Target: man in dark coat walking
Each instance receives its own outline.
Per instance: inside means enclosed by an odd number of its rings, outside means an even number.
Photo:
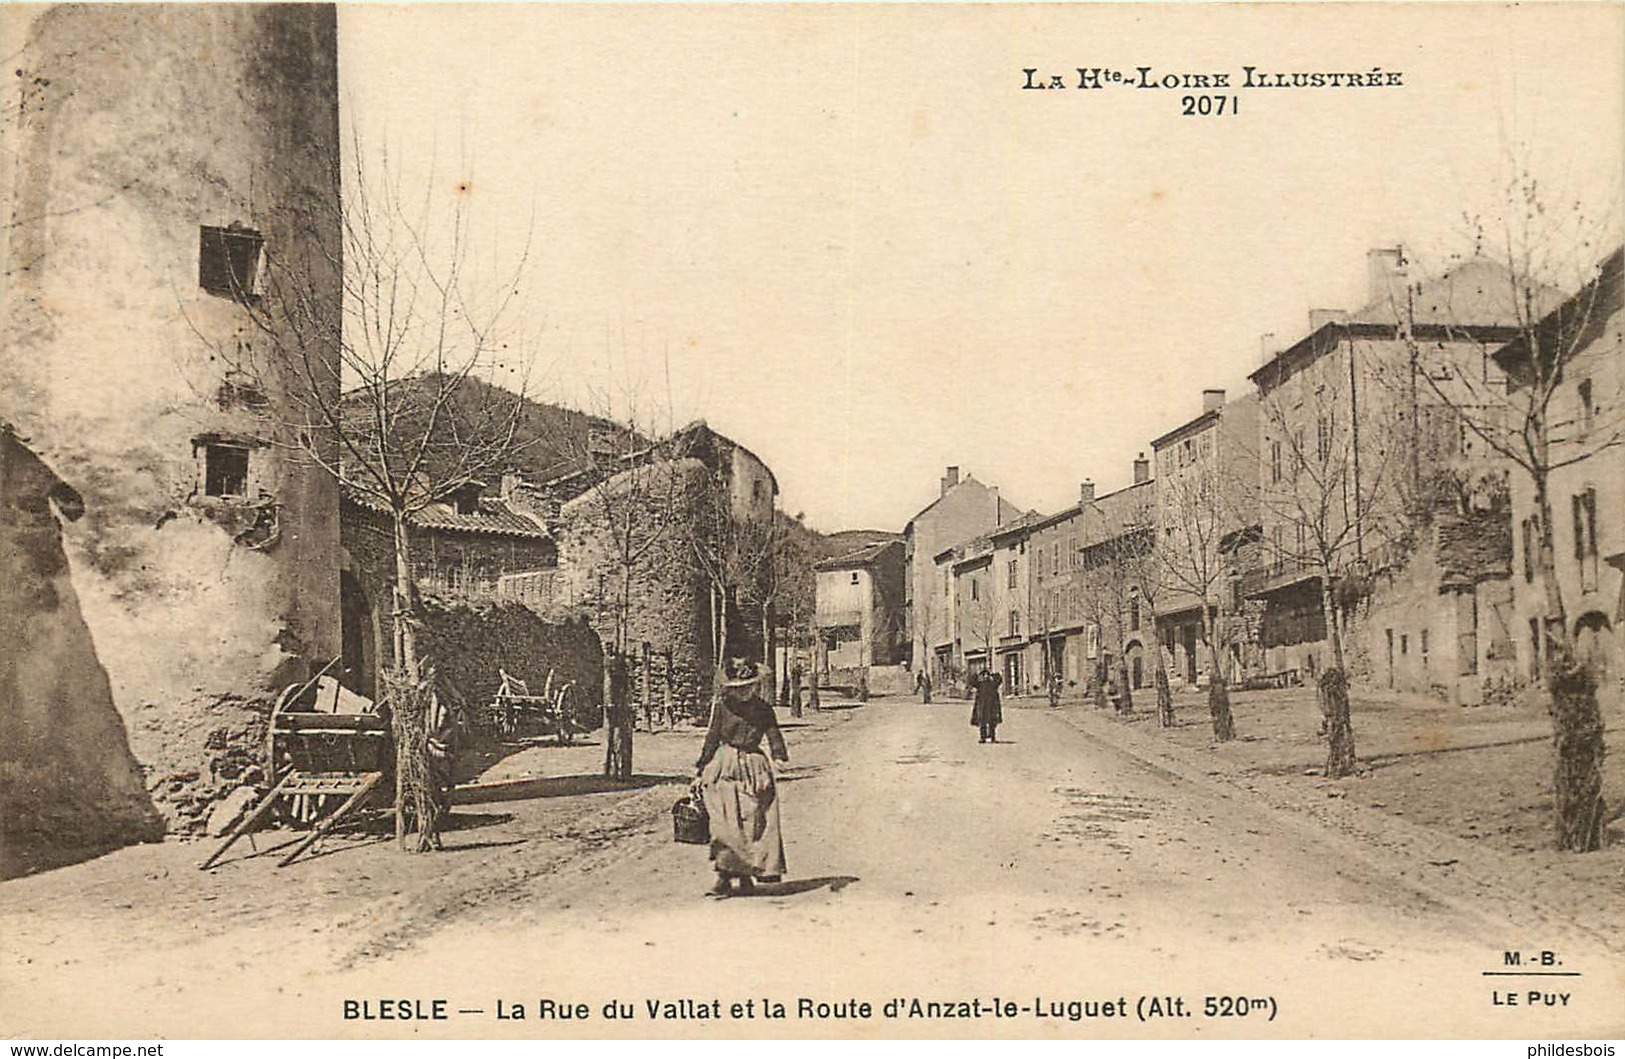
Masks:
[[[1002,675],[992,671],[984,671],[971,677],[974,691],[974,700],[970,723],[979,728],[979,743],[996,742],[996,728],[1002,720],[1001,698],[999,689],[1002,684]]]

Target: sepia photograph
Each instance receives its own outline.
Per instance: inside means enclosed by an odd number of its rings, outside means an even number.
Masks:
[[[0,5],[0,1036],[12,1041],[167,1041],[840,1039],[1601,1041],[1625,1037],[1625,753],[1625,497],[1625,5],[1444,3],[37,3]]]

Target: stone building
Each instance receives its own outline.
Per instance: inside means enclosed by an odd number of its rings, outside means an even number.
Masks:
[[[1006,693],[1014,695],[1025,694],[1041,687],[1045,674],[1041,655],[1029,639],[1043,629],[1047,615],[1033,610],[1030,586],[1031,564],[1028,548],[1031,527],[1042,518],[1037,511],[1022,515],[987,537],[992,553],[988,582],[992,600],[992,611],[998,636],[993,646],[993,665],[1002,676]]]
[[[1159,642],[1152,620],[1152,608],[1142,594],[1142,586],[1155,572],[1148,560],[1156,531],[1156,483],[1150,476],[1149,461],[1141,458],[1135,460],[1133,484],[1080,506],[1075,521],[1078,551],[1075,566],[1065,572],[1065,582],[1058,592],[1076,596],[1075,612],[1084,620],[1083,657],[1093,665],[1091,676],[1114,684],[1126,679],[1130,688],[1137,690],[1150,684]]]
[[[552,609],[558,553],[552,535],[538,518],[514,509],[503,496],[485,497],[479,483],[471,483],[443,502],[432,503],[412,513],[408,523],[414,579],[420,593],[443,600],[504,601],[529,605],[545,616]],[[344,551],[340,585],[343,612],[342,683],[368,698],[377,696],[379,669],[392,658],[392,601],[396,574],[392,515],[356,492],[346,491],[342,497],[341,536]]]
[[[1133,587],[1125,557],[1138,554],[1154,515],[1155,488],[1148,459],[1135,459],[1131,486],[1100,496],[1092,479],[1081,483],[1078,503],[1030,523],[1027,539],[1029,639],[1035,649],[1028,671],[1055,673],[1066,688],[1076,690],[1107,674],[1108,663],[1130,651],[1143,677],[1146,645],[1155,643],[1149,609],[1129,602]]]
[[[1505,470],[1490,452],[1485,451],[1422,373],[1451,393],[1451,365],[1462,365],[1486,381],[1499,371],[1487,353],[1514,336],[1517,313],[1507,271],[1492,262],[1477,259],[1421,283],[1410,282],[1401,249],[1374,249],[1368,256],[1368,304],[1353,313],[1314,309],[1307,334],[1283,350],[1265,349],[1266,362],[1249,376],[1259,391],[1259,519],[1264,563],[1243,575],[1243,593],[1263,604],[1261,635],[1267,673],[1308,679],[1330,664],[1320,568],[1328,551],[1337,582],[1331,586],[1336,620],[1359,616],[1370,628],[1396,628],[1413,600],[1406,590],[1386,598],[1381,591],[1431,541],[1426,528],[1440,494],[1476,490]],[[1447,607],[1418,635],[1435,644],[1460,641],[1465,608]],[[1359,651],[1366,639],[1352,628],[1344,648]],[[1372,671],[1371,659],[1345,659],[1356,673]]]
[[[964,676],[993,669],[995,665],[994,653],[1004,627],[996,596],[993,563],[994,550],[990,539],[984,536],[965,542],[934,557],[935,563],[947,572],[952,586],[949,595],[948,632],[951,636],[948,671]],[[942,648],[937,648],[940,659]]]
[[[734,549],[750,550],[756,533],[776,518],[778,488],[775,476],[759,456],[701,421],[688,425],[667,438],[618,459],[622,470],[599,477],[560,508],[556,536],[560,554],[554,602],[584,609],[606,645],[620,641],[633,659],[633,695],[660,703],[669,694],[675,707],[698,714],[709,697],[719,644],[728,656],[771,657],[771,629],[738,580]]]
[[[872,667],[896,666],[902,659],[906,648],[906,632],[903,626],[904,550],[901,539],[879,541],[815,563],[815,624],[819,638],[817,674],[824,684],[857,684],[860,673],[866,687]]]
[[[275,371],[248,383],[222,367],[258,335],[245,313],[258,303],[268,254],[307,270],[312,320],[338,332],[341,279],[320,246],[312,217],[337,217],[339,153],[336,14],[332,5],[156,5],[10,8],[0,31],[12,35],[6,92],[28,94],[1,107],[12,165],[0,178],[5,217],[0,322],[7,346],[0,358],[0,412],[43,464],[82,499],[83,515],[62,528],[76,600],[147,783],[172,824],[197,819],[216,790],[240,777],[240,749],[257,746],[266,695],[340,651],[338,494],[330,476],[265,441],[264,423],[285,409],[292,386]]]
[[[949,466],[940,482],[939,497],[914,516],[904,528],[906,579],[905,611],[910,657],[916,667],[934,658],[947,664],[952,656],[951,613],[945,602],[952,586],[944,588],[944,577],[951,579],[951,573],[939,569],[935,559],[945,550],[996,529],[1020,515],[1020,510],[1001,497],[997,488],[983,484],[968,474],[961,478],[959,466]]]
[[[1249,394],[1228,403],[1223,389],[1203,390],[1201,414],[1151,442],[1156,470],[1158,541],[1163,587],[1157,603],[1159,636],[1174,687],[1204,683],[1213,664],[1204,629],[1214,629],[1230,612],[1227,540],[1233,545],[1257,519],[1259,405],[1256,395]],[[1205,625],[1201,609],[1209,608]]]
[[[1625,647],[1621,639],[1625,616],[1625,443],[1625,329],[1622,252],[1616,249],[1603,263],[1598,278],[1542,320],[1536,334],[1550,337],[1565,332],[1576,337],[1579,345],[1564,371],[1549,414],[1557,428],[1551,461],[1568,465],[1554,468],[1548,485],[1553,517],[1554,559],[1564,610],[1577,654],[1590,663],[1603,695],[1618,699],[1625,674]],[[1538,510],[1528,475],[1515,471],[1511,477],[1511,500],[1514,525],[1513,582],[1516,587],[1514,643],[1522,678],[1538,681],[1547,601],[1537,568]],[[1530,352],[1520,339],[1495,352],[1495,359],[1516,385]]]
[[[1091,673],[1088,660],[1098,658],[1098,633],[1093,641],[1087,639],[1088,614],[1077,580],[1086,510],[1096,502],[1096,485],[1091,479],[1080,484],[1079,502],[1029,525],[1025,542],[1030,637],[1038,654],[1037,669],[1059,676],[1066,687],[1074,689],[1088,683]]]

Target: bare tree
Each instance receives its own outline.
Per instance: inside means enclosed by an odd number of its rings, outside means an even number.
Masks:
[[[1235,738],[1235,727],[1228,694],[1220,591],[1227,574],[1222,544],[1237,500],[1241,484],[1227,479],[1221,461],[1212,452],[1200,452],[1189,466],[1178,469],[1177,473],[1159,474],[1158,493],[1160,533],[1156,544],[1163,580],[1169,591],[1192,595],[1198,602],[1203,638],[1210,655],[1209,706],[1213,737],[1219,743]]]
[[[1069,590],[1065,584],[1043,583],[1035,576],[1032,581],[1028,606],[1030,632],[1040,645],[1040,675],[1045,687],[1048,701],[1051,706],[1059,706],[1062,676],[1056,663],[1052,641],[1053,632],[1060,623],[1065,612],[1061,594]]]
[[[216,347],[236,401],[261,413],[265,444],[281,447],[329,474],[345,492],[388,515],[393,549],[392,668],[384,677],[397,740],[396,835],[404,846],[408,825],[416,826],[418,852],[437,845],[438,793],[430,780],[428,738],[441,719],[432,673],[419,648],[422,611],[413,556],[413,521],[424,509],[504,472],[515,456],[528,376],[528,355],[516,322],[529,247],[518,250],[510,267],[493,272],[479,268],[466,196],[454,193],[449,203],[438,197],[439,181],[410,198],[385,158],[379,178],[364,169],[359,141],[350,173],[333,172],[334,189],[293,219],[299,235],[286,248],[258,242],[255,232],[228,232],[226,277],[246,323],[232,348]],[[342,284],[342,317],[330,296],[335,275]],[[285,399],[273,403],[255,398],[274,387]]]
[[[1406,551],[1408,521],[1392,480],[1405,455],[1405,446],[1378,417],[1359,416],[1351,388],[1337,369],[1344,362],[1325,356],[1292,380],[1275,379],[1260,401],[1266,446],[1267,484],[1259,493],[1265,531],[1264,544],[1278,573],[1302,573],[1317,584],[1322,619],[1332,658],[1318,678],[1328,749],[1326,775],[1340,778],[1354,771],[1356,756],[1349,706],[1345,643],[1347,614],[1354,599],[1364,590],[1371,567]],[[1346,350],[1349,379],[1359,376],[1353,344]]]
[[[589,395],[594,412],[562,419],[549,438],[549,445],[564,461],[556,481],[573,485],[580,517],[595,528],[607,554],[609,576],[601,575],[593,601],[601,634],[607,630],[610,649],[619,657],[628,660],[633,646],[630,628],[634,608],[639,604],[639,580],[666,552],[691,501],[692,481],[698,471],[688,464],[683,439],[671,434],[653,441],[656,431],[669,430],[670,415],[652,407],[642,381],[612,373],[609,385]],[[604,703],[605,745],[604,776],[625,781],[633,776],[635,712],[606,696]]]
[[[1554,839],[1560,851],[1593,851],[1601,844],[1604,726],[1597,700],[1597,675],[1577,651],[1556,560],[1553,477],[1625,442],[1625,388],[1616,365],[1622,354],[1617,318],[1621,303],[1621,253],[1617,247],[1603,260],[1611,232],[1617,240],[1617,216],[1601,221],[1588,217],[1580,205],[1555,201],[1526,173],[1519,173],[1508,186],[1500,218],[1472,218],[1475,255],[1501,265],[1496,301],[1505,308],[1510,334],[1486,335],[1459,322],[1455,305],[1417,305],[1420,288],[1407,286],[1398,331],[1410,354],[1404,382],[1444,408],[1493,455],[1506,462],[1532,493],[1534,513],[1522,544],[1540,584],[1544,650],[1539,650],[1539,669],[1553,723],[1555,750]],[[1596,509],[1576,496],[1573,510],[1577,553],[1596,542]]]
[[[1166,662],[1162,649],[1158,625],[1158,603],[1165,595],[1168,583],[1167,556],[1158,535],[1158,517],[1155,493],[1149,489],[1142,489],[1133,495],[1127,506],[1108,528],[1115,563],[1126,583],[1130,596],[1130,604],[1137,600],[1143,624],[1152,631],[1144,648],[1154,662],[1152,672],[1161,728],[1172,727],[1176,720]]]
[[[928,577],[924,592],[916,591],[909,608],[915,641],[911,646],[916,672],[925,674],[928,680],[939,681],[946,678],[947,674],[933,672],[934,653],[931,641],[932,630],[939,616],[944,613],[943,598],[944,592],[939,577]],[[910,586],[917,588],[911,569],[905,575]]]

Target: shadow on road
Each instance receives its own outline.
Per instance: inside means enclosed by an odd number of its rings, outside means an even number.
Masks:
[[[476,804],[634,790],[667,784],[687,784],[689,776],[638,774],[627,780],[617,780],[597,775],[578,775],[555,777],[538,777],[461,787],[453,792],[451,800],[454,805]]]
[[[772,884],[758,883],[751,896],[772,897],[797,895],[827,888],[831,893],[838,893],[849,885],[859,881],[858,877],[846,875],[801,879],[794,879]]]

